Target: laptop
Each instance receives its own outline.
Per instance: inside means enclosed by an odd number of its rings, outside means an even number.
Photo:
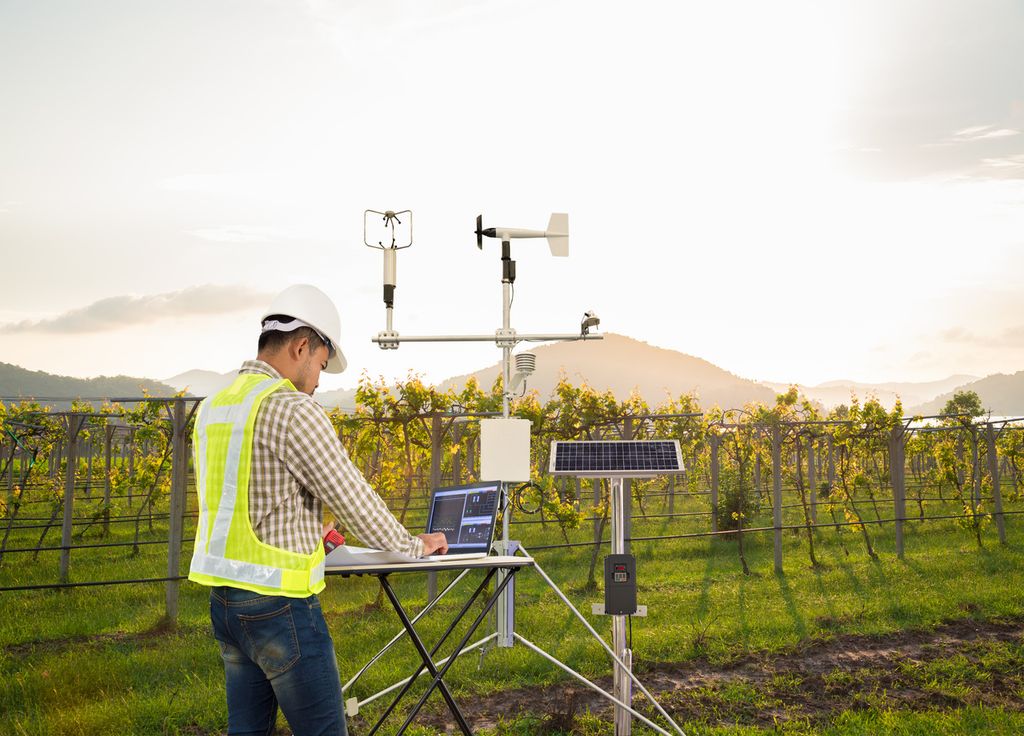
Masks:
[[[478,559],[489,555],[494,532],[500,497],[500,485],[497,480],[463,485],[437,488],[432,491],[425,533],[445,533],[449,548],[448,554],[436,554],[421,558],[414,557],[397,552],[346,545],[341,545],[328,554],[325,560],[326,567],[339,567],[364,564],[383,564]]]
[[[486,556],[490,552],[498,508],[500,492],[498,481],[434,489],[432,494],[429,514],[426,526],[425,533],[444,533],[449,545],[448,553],[431,555],[427,559],[472,559]]]

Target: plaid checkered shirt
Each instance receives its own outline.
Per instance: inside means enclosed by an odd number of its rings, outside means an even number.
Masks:
[[[327,506],[345,530],[368,546],[421,556],[424,544],[403,527],[349,458],[324,409],[310,395],[282,386],[261,403],[256,419],[249,491],[249,515],[255,534],[262,542],[294,552],[308,554],[314,550],[322,534],[323,505]],[[272,367],[261,360],[248,360],[242,366],[239,373],[259,373],[278,379],[283,377]]]

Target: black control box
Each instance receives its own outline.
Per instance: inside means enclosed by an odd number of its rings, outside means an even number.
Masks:
[[[636,565],[634,556],[627,554],[615,554],[604,557],[605,613],[612,615],[631,615],[636,613],[637,609]]]

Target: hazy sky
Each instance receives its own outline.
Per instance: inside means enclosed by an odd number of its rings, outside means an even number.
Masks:
[[[325,0],[70,1],[0,0],[0,361],[68,375],[128,374],[164,378],[194,367],[226,371],[254,353],[259,311],[274,292],[298,280],[318,284],[341,309],[349,372],[324,381],[322,389],[353,386],[362,370],[398,378],[412,368],[434,381],[494,362],[499,351],[485,345],[409,345],[384,353],[369,341],[384,325],[380,253],[362,245],[364,209],[413,209],[415,245],[399,255],[396,327],[403,334],[491,332],[501,324],[499,246],[492,241],[479,253],[472,232],[477,212],[490,224],[542,229],[553,210],[571,213],[571,257],[553,259],[539,240],[514,243],[518,274],[512,324],[521,332],[574,332],[585,309],[597,310],[603,328],[704,358],[745,377],[811,383],[843,377],[869,381],[937,379],[953,373],[1012,372],[1024,368],[1024,8],[1018,0],[597,2],[329,2]]]

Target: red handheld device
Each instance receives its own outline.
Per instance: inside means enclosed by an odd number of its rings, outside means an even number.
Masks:
[[[344,538],[336,529],[332,529],[324,536],[323,541],[326,553],[329,553],[346,542]]]

